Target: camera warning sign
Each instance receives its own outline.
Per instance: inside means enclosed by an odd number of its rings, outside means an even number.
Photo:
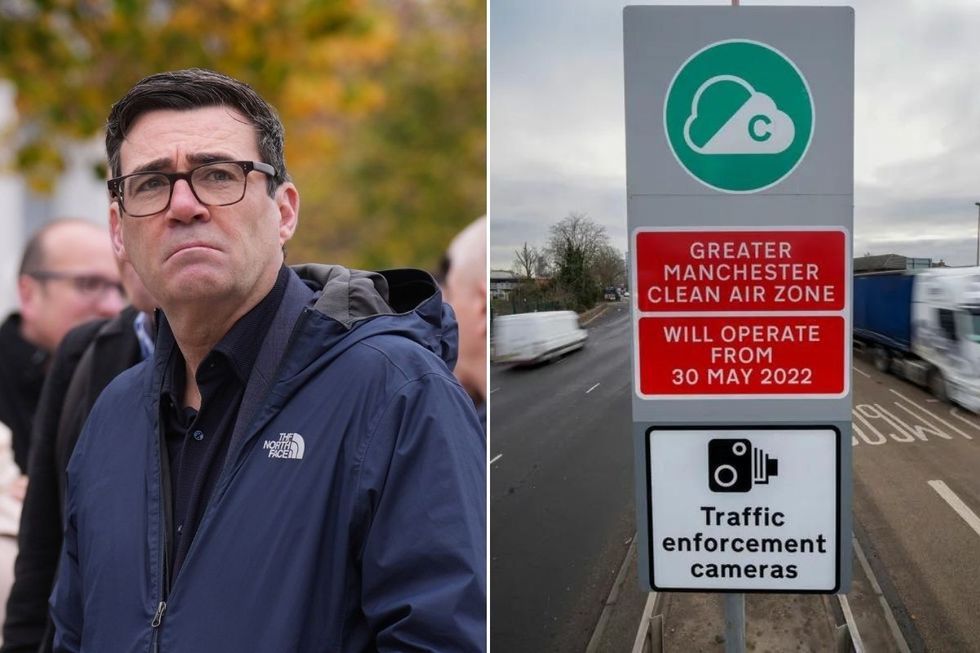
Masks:
[[[654,590],[830,592],[837,592],[840,563],[839,511],[840,441],[838,429],[829,426],[798,428],[760,427],[705,428],[651,427],[647,432],[647,448],[650,566],[650,585]]]

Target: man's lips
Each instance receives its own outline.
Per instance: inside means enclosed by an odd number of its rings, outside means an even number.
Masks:
[[[205,249],[218,250],[218,248],[209,243],[198,241],[190,241],[192,242],[182,243],[173,249],[167,256],[168,259],[181,252],[191,249],[199,248],[200,249]]]

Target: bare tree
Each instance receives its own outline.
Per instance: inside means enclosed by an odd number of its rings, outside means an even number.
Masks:
[[[592,306],[601,296],[601,287],[595,272],[595,265],[603,248],[609,247],[608,238],[604,227],[596,223],[585,214],[572,212],[559,222],[550,227],[551,234],[546,251],[552,268],[557,289],[573,297],[576,310],[583,310]]]
[[[586,213],[570,212],[565,218],[550,227],[551,235],[546,249],[546,253],[553,267],[557,270],[560,266],[560,262],[570,250],[582,256],[586,265],[594,263],[601,248],[608,245],[608,236],[605,231],[605,227],[594,222]]]
[[[621,287],[626,285],[626,274],[625,261],[621,252],[613,246],[607,244],[599,248],[592,269],[602,287]]]
[[[514,267],[513,268],[514,273],[526,280],[532,279],[535,275],[539,267],[542,256],[535,246],[529,247],[526,241],[524,242],[522,248],[515,251]]]

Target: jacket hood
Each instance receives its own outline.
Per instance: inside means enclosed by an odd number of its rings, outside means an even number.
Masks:
[[[344,342],[353,343],[368,336],[391,334],[409,338],[436,354],[452,369],[456,362],[458,338],[457,325],[451,307],[443,302],[441,291],[431,275],[422,270],[408,268],[374,272],[351,269],[338,265],[304,264],[291,267],[292,271],[315,293],[312,309],[338,323],[343,329]]]

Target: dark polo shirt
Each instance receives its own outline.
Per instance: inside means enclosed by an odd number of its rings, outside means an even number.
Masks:
[[[173,508],[171,552],[172,565],[171,578],[175,578],[193,540],[213,490],[222,470],[247,382],[262,343],[283,298],[288,278],[288,269],[283,265],[272,289],[263,300],[241,318],[235,324],[202,361],[196,373],[196,379],[201,395],[200,411],[182,405],[186,384],[186,365],[179,348],[174,347],[165,372],[161,393],[161,419],[164,429],[169,460]],[[167,331],[162,337],[173,337],[168,324],[163,320],[160,328]]]

